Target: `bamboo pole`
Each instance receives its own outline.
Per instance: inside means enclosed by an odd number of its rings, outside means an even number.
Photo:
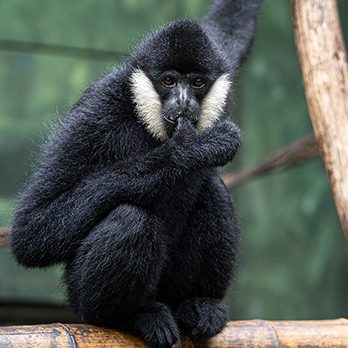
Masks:
[[[296,42],[303,78],[306,97],[315,134],[331,185],[338,213],[346,238],[348,239],[348,116],[348,72],[347,57],[343,38],[340,28],[338,12],[335,0],[292,0],[293,13]]]
[[[335,320],[307,321],[270,321],[258,320],[229,322],[226,328],[218,335],[210,340],[207,345],[208,348],[253,347],[348,347],[348,319],[337,319]],[[89,325],[79,324],[49,324],[44,325],[0,327],[0,347],[23,348],[33,347],[38,348],[54,347],[65,348],[112,348],[129,348],[134,347],[145,348],[144,342],[134,336],[121,332]],[[194,344],[186,337],[183,341],[183,348],[193,348]]]

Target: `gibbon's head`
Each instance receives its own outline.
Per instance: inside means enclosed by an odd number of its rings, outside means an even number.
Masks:
[[[216,120],[220,118],[224,110],[231,83],[224,60],[220,55],[200,25],[192,21],[186,20],[179,20],[155,32],[146,38],[135,50],[131,56],[129,62],[133,68],[131,79],[131,88],[138,115],[148,131],[157,139],[164,140],[171,136],[176,128],[178,119],[182,117],[188,120],[200,131],[212,125]]]

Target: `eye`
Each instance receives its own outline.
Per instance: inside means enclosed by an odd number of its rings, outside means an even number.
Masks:
[[[175,77],[169,75],[165,77],[162,81],[162,85],[164,85],[166,87],[171,88],[176,86],[177,82],[175,78]]]
[[[200,77],[198,77],[194,78],[191,82],[191,87],[196,88],[194,89],[199,89],[204,87],[206,83],[206,80],[204,78]]]

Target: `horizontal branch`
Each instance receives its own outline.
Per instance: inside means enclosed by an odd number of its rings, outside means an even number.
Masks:
[[[223,332],[210,340],[207,345],[208,348],[249,347],[348,347],[348,319],[337,319],[335,320],[309,321],[270,321],[258,320],[229,322]],[[142,341],[132,335],[117,331],[83,324],[50,324],[44,325],[0,327],[0,346],[16,348],[37,347],[85,348],[96,347],[103,348],[112,347],[116,348],[137,347],[141,348],[145,346]],[[189,339],[184,339],[183,348],[190,348],[195,347]]]
[[[14,40],[0,39],[0,51],[14,52],[36,54],[48,55],[53,56],[59,56],[71,58],[75,58],[93,60],[110,60],[114,61],[122,58],[126,54],[122,53],[108,50],[104,50],[87,48],[82,48],[70,46],[63,45],[49,44],[34,42],[18,41]]]
[[[313,136],[310,136],[296,141],[277,151],[261,162],[238,171],[227,174],[222,176],[223,181],[228,188],[235,187],[254,177],[267,174],[276,170],[285,169],[317,156],[319,152],[317,144]]]

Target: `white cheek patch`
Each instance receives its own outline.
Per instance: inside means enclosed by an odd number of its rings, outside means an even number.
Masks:
[[[131,89],[134,99],[136,106],[136,110],[141,121],[149,132],[151,134],[157,139],[164,140],[168,137],[165,130],[164,121],[161,114],[161,103],[160,98],[158,94],[155,90],[151,81],[141,69],[135,69],[131,77]]]
[[[226,104],[227,99],[229,92],[231,84],[228,74],[223,74],[216,80],[210,89],[208,93],[204,98],[201,107],[201,116],[198,122],[197,127],[199,131],[201,131],[210,126],[220,118]]]

